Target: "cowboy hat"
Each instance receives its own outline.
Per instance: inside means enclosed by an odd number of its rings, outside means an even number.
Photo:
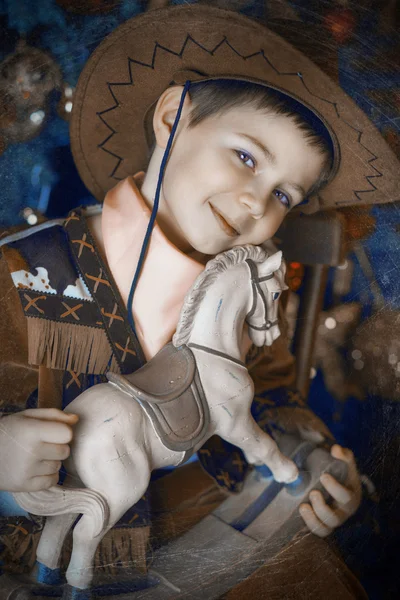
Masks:
[[[377,204],[399,201],[399,162],[378,131],[366,116],[340,88],[310,60],[280,37],[265,27],[239,14],[203,5],[187,5],[170,7],[148,12],[127,21],[106,38],[91,56],[81,74],[76,91],[71,124],[71,145],[78,171],[89,190],[100,202],[108,191],[120,180],[147,167],[149,148],[146,120],[162,92],[171,84],[183,84],[186,80],[195,81],[226,78],[247,80],[273,88],[299,102],[313,113],[329,134],[334,152],[333,171],[329,183],[308,202],[307,211],[354,205]]]

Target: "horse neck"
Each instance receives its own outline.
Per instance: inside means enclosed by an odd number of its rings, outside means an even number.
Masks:
[[[244,323],[246,316],[250,309],[251,299],[251,290],[248,270],[245,264],[241,263],[229,269],[218,276],[208,289],[205,297],[202,301],[194,318],[194,322],[188,343],[194,343],[209,347],[224,353],[239,360],[243,359],[241,350],[244,328]]]

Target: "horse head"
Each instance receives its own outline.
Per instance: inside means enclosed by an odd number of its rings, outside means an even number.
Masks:
[[[280,332],[278,322],[278,310],[279,298],[283,290],[287,289],[285,282],[285,275],[286,267],[282,257],[282,252],[280,251],[272,255],[268,256],[261,262],[256,262],[249,259],[246,262],[250,272],[252,291],[252,302],[250,310],[246,317],[246,321],[250,338],[256,346],[271,345],[275,339],[279,338]]]

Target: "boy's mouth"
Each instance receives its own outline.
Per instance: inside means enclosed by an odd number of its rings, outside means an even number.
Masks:
[[[213,214],[221,228],[228,236],[233,237],[239,236],[240,234],[212,204],[210,202],[210,207]]]

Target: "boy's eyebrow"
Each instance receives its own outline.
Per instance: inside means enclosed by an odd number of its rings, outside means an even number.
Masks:
[[[247,139],[259,148],[263,153],[271,164],[275,164],[276,163],[276,159],[275,155],[271,153],[265,145],[256,138],[248,134],[242,133],[238,133],[238,135]]]
[[[303,187],[295,183],[289,183],[290,186],[301,193],[303,197],[303,199],[306,195],[306,193]]]

